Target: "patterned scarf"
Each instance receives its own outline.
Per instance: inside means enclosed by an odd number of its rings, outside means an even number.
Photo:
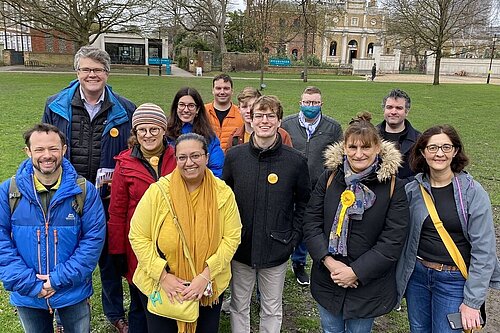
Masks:
[[[360,183],[378,168],[378,157],[373,164],[361,172],[359,173],[354,173],[350,167],[347,158],[344,157],[343,167],[345,176],[346,190],[349,190],[353,192],[355,196],[355,201],[353,205],[348,208],[343,220],[340,235],[338,237],[336,233],[339,222],[339,216],[342,209],[342,204],[340,200],[337,208],[329,238],[329,252],[335,255],[340,254],[343,256],[347,256],[347,240],[350,220],[362,220],[364,211],[370,208],[374,203],[376,199],[376,195],[365,185]]]

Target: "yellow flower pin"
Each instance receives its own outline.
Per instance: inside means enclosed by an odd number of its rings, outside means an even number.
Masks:
[[[336,233],[337,236],[340,236],[345,215],[347,208],[351,207],[354,204],[355,200],[355,195],[353,191],[349,190],[345,190],[341,195],[340,202],[341,200],[342,207],[340,212],[339,217]]]

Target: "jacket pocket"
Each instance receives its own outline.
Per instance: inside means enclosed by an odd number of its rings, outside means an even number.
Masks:
[[[272,239],[277,241],[285,245],[289,245],[293,238],[293,233],[291,229],[290,230],[282,231],[272,231],[270,232],[270,236]]]
[[[277,264],[281,264],[282,262],[286,261],[292,252],[293,246],[292,242],[294,233],[293,233],[292,229],[281,231],[271,231],[269,236],[271,239],[271,243],[270,262],[273,262]]]

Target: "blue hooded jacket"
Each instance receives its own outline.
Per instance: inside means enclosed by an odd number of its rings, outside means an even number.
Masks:
[[[216,177],[221,178],[222,174],[222,171],[224,163],[224,153],[220,145],[219,139],[214,135],[208,143],[207,147],[209,158],[207,166],[212,172]],[[181,132],[182,134],[191,133],[193,129],[193,125],[190,123],[184,123]],[[175,139],[167,138],[168,143],[172,146],[176,145],[175,144]]]
[[[108,112],[106,121],[101,140],[101,151],[99,168],[105,168],[114,169],[115,164],[114,157],[127,148],[127,141],[130,136],[132,115],[136,108],[133,103],[113,92],[110,86],[106,84],[105,89],[106,91],[105,98],[109,100],[112,106]],[[73,80],[68,87],[57,94],[48,98],[42,120],[42,122],[51,124],[59,128],[66,136],[67,142],[71,142],[71,137],[72,101],[75,94],[80,85],[79,80]],[[69,144],[65,157],[71,161],[71,148]],[[118,135],[112,136],[110,132],[114,127],[117,131]],[[101,192],[104,197],[109,194]],[[88,181],[94,182],[95,178]]]
[[[17,207],[11,215],[9,203],[9,191],[10,179],[0,185],[0,278],[5,289],[11,292],[10,300],[13,305],[41,309],[66,307],[78,303],[92,295],[92,273],[96,266],[104,244],[105,234],[105,216],[101,200],[97,191],[91,183],[87,182],[86,193],[83,210],[80,216],[75,209],[75,195],[82,192],[76,181],[78,175],[68,159],[63,159],[62,167],[63,171],[60,185],[52,197],[45,214],[40,202],[40,198],[35,189],[33,165],[29,158],[21,164],[16,174],[16,184],[21,195]],[[36,296],[42,291],[43,281],[37,279],[36,274],[48,274],[52,287],[57,292],[47,300]]]

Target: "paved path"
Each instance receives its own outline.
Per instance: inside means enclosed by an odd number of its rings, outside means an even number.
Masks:
[[[432,84],[433,80],[433,75],[413,74],[381,74],[376,77],[375,82],[397,82],[420,83],[427,83]],[[71,68],[53,68],[42,67],[34,68],[26,67],[22,65],[16,66],[0,66],[0,72],[7,72],[11,71],[18,72],[34,72],[57,73],[63,73],[74,72]],[[440,83],[474,84],[486,84],[486,77],[451,76],[445,75],[440,75]],[[181,77],[194,77],[194,74],[179,68],[174,64],[172,66],[172,76]],[[364,82],[364,80],[354,80],[337,78],[333,79],[327,78],[319,78],[311,79],[311,81],[339,81],[360,82]],[[266,81],[275,81],[287,80],[299,81],[302,79],[278,78],[265,78]],[[500,77],[492,77],[489,84],[500,85]],[[145,75],[141,73],[133,73],[113,72],[113,75]],[[234,77],[234,79],[249,80],[256,80],[257,78]],[[211,78],[213,76],[209,73],[206,75]]]
[[[192,77],[195,76],[191,73],[180,68],[179,68],[174,64],[171,65],[172,76],[187,77]]]
[[[415,74],[383,74],[381,75],[377,75],[375,79],[376,82],[395,82],[424,83],[428,83],[432,84],[434,78],[433,75]],[[472,77],[464,76],[444,75],[440,75],[440,83],[450,83],[473,84],[486,84],[486,77]],[[492,77],[490,80],[490,84],[500,85],[500,78],[496,77]]]

